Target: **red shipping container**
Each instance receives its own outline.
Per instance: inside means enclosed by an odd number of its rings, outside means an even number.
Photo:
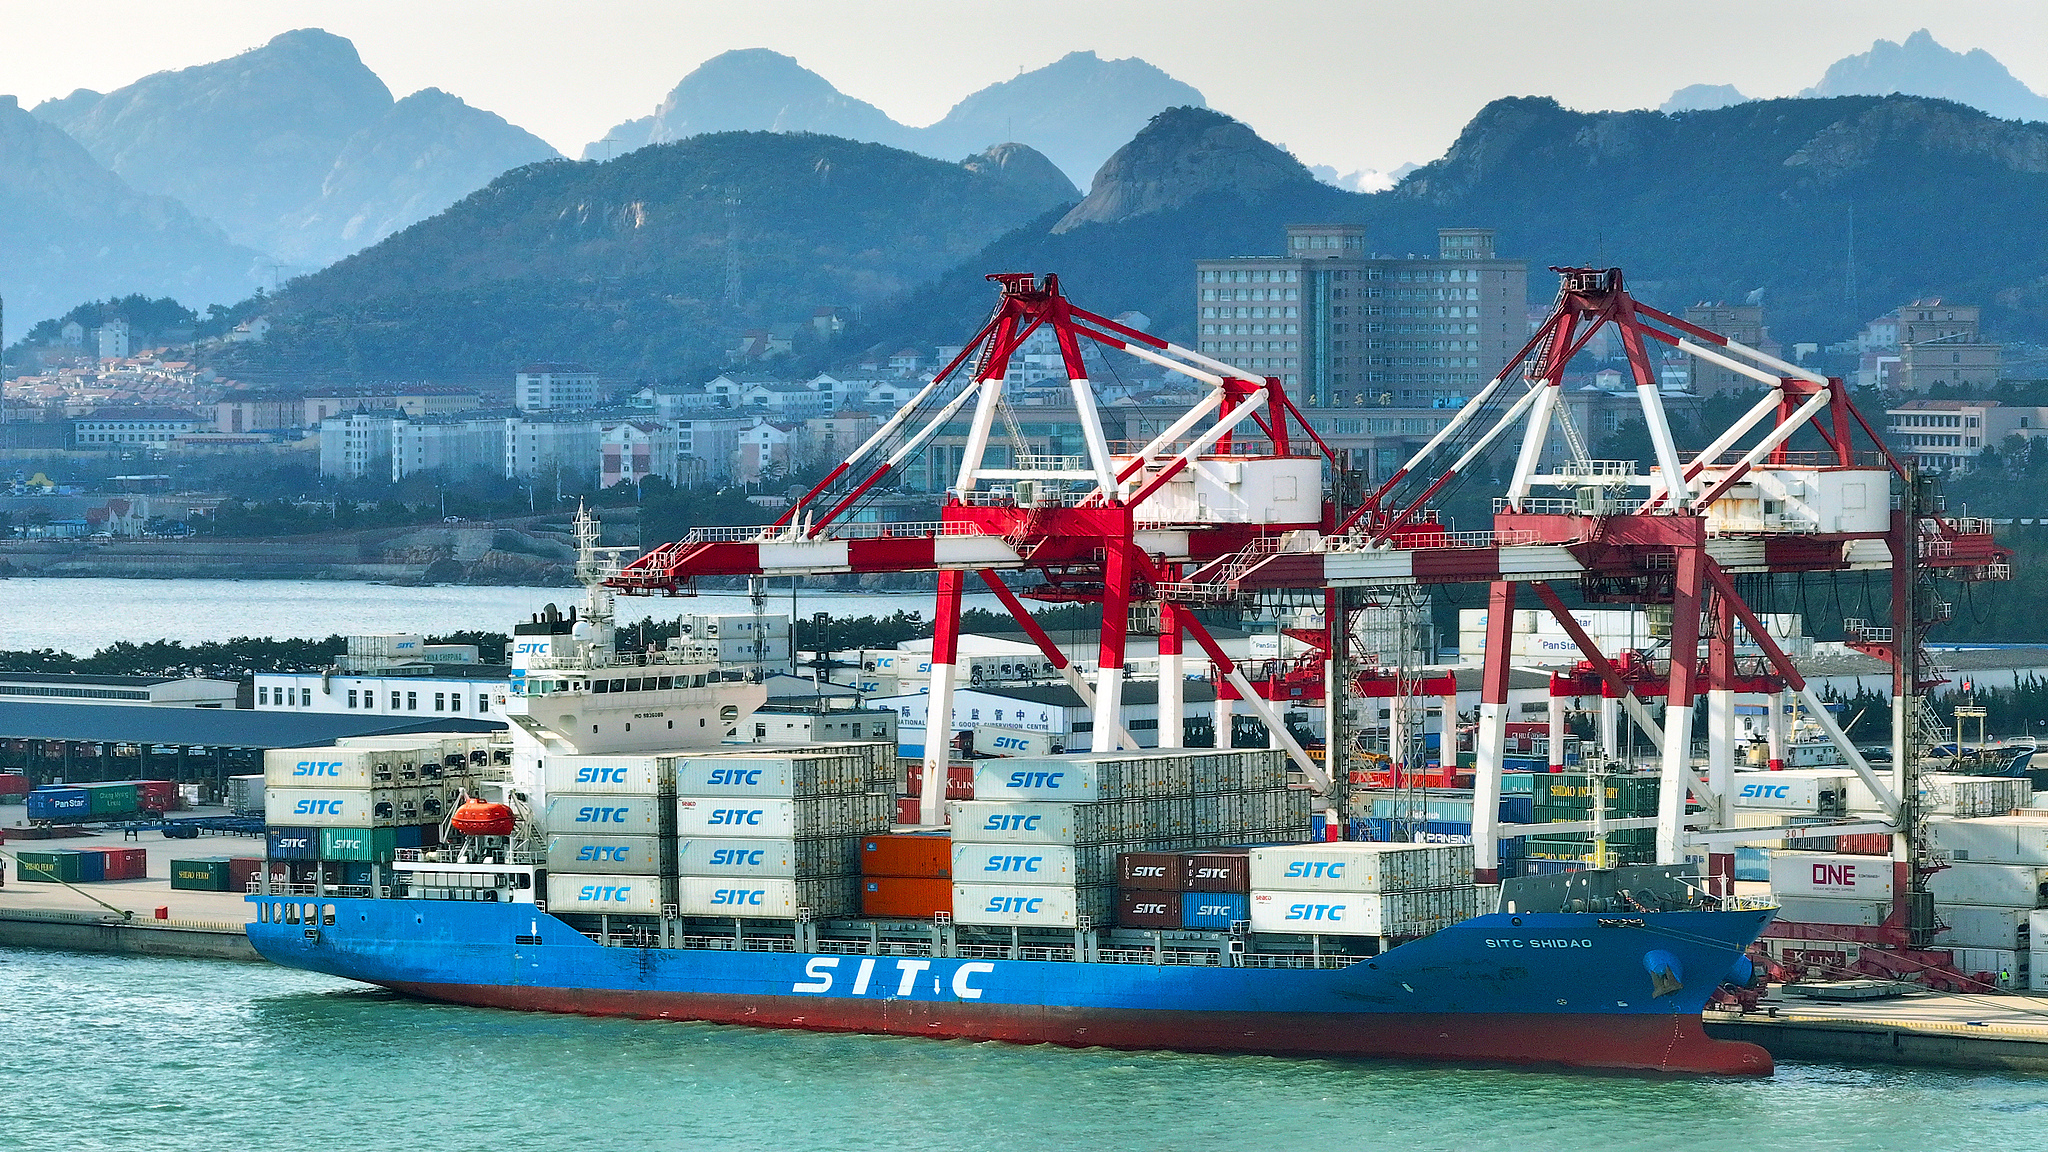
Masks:
[[[864,838],[861,843],[861,868],[863,876],[938,879],[950,879],[951,837],[943,834],[891,834]]]
[[[973,766],[966,764],[948,764],[944,799],[953,800],[973,799]],[[921,796],[923,766],[921,762],[913,762],[906,768],[906,796]]]
[[[0,773],[0,796],[24,796],[32,790],[30,781],[25,775],[8,773]]]
[[[1188,855],[1184,868],[1185,891],[1242,893],[1249,891],[1249,861],[1248,850],[1240,851],[1215,851]]]
[[[1156,852],[1120,853],[1117,858],[1119,888],[1132,891],[1182,891],[1184,884],[1184,867],[1187,857],[1178,853]]]
[[[917,824],[921,816],[920,801],[916,798],[898,798],[895,821],[898,824]]]
[[[1892,849],[1892,836],[1884,833],[1841,834],[1835,838],[1837,853],[1882,856],[1889,855]]]
[[[884,876],[865,879],[862,886],[862,915],[873,917],[896,917],[930,920],[936,913],[952,911],[952,882],[947,879]]]
[[[1154,891],[1119,891],[1117,906],[1117,922],[1120,926],[1142,928],[1179,928],[1181,924],[1181,898],[1177,895]]]
[[[166,812],[176,810],[178,801],[178,788],[176,782],[163,780],[142,780],[137,782],[139,805],[142,810],[153,812]]]
[[[146,879],[147,852],[140,848],[119,848],[98,847],[79,849],[99,854],[103,860],[102,874],[103,880]]]
[[[247,891],[249,882],[257,878],[266,861],[261,857],[247,857],[245,858],[231,858],[228,862],[229,891],[238,893]]]

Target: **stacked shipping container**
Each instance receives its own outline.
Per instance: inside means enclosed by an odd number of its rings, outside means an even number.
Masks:
[[[1250,852],[1250,926],[1256,932],[1399,938],[1424,936],[1478,914],[1479,891],[1471,882],[1473,855],[1471,846],[1341,842],[1258,848]]]
[[[487,737],[395,738],[353,738],[329,747],[273,750],[266,753],[262,809],[268,823],[267,857],[279,861],[374,865],[390,861],[398,849],[438,846],[444,821],[488,772],[492,754]],[[369,869],[342,869],[336,874],[345,884],[351,874],[368,883]],[[245,785],[240,803],[248,804],[249,788]]]

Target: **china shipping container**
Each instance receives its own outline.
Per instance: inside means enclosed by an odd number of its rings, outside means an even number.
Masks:
[[[949,836],[928,834],[886,834],[861,838],[860,871],[864,876],[945,879],[951,876],[952,842]]]
[[[895,876],[869,876],[862,880],[861,915],[872,917],[898,917],[929,920],[939,912],[951,912],[953,890],[951,880],[941,878]]]

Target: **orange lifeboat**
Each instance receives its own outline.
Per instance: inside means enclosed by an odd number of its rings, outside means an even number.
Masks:
[[[470,799],[460,806],[451,818],[452,828],[466,836],[511,836],[516,828],[516,818],[511,808],[501,803]]]

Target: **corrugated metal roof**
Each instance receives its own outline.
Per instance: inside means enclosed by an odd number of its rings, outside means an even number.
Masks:
[[[320,747],[344,736],[405,735],[420,733],[483,733],[505,729],[501,722],[458,719],[415,719],[387,716],[357,716],[181,707],[116,706],[0,702],[0,738],[175,745],[202,745],[247,748]]]

